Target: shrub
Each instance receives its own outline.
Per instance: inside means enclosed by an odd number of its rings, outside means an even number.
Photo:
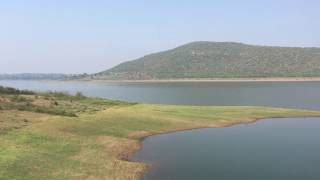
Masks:
[[[27,99],[23,97],[18,95],[13,95],[15,96],[12,96],[11,100],[15,102],[23,102],[27,101]]]
[[[64,110],[54,109],[45,108],[39,107],[35,107],[33,110],[34,112],[43,113],[55,115],[67,116],[72,117],[76,117],[76,114],[72,113],[73,112],[68,112]]]
[[[86,97],[82,94],[83,93],[78,91],[75,96],[77,100],[78,99],[85,99]]]
[[[20,90],[10,87],[8,87],[0,86],[0,93],[5,94],[18,94],[33,95],[34,93],[34,92],[26,90]]]

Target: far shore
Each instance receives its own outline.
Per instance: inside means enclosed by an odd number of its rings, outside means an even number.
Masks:
[[[58,82],[82,82],[80,81],[89,82],[99,82],[120,83],[165,83],[186,82],[316,82],[320,81],[320,77],[269,77],[263,78],[257,77],[259,78],[194,78],[172,79],[156,79],[134,80],[119,80],[97,79],[80,79],[58,80],[38,80],[34,79],[35,81],[39,81]],[[33,79],[28,79],[28,80],[25,81],[33,81]],[[6,79],[1,79],[0,81],[4,80]],[[18,80],[20,79],[15,79]],[[16,80],[11,80],[14,81]]]
[[[89,81],[106,82],[110,82],[137,83],[159,83],[180,82],[306,82],[311,81],[313,82],[320,81],[320,77],[273,77],[269,78],[201,78],[171,79],[159,79],[139,80],[102,80],[104,79],[98,80],[94,79],[82,80],[84,81]]]

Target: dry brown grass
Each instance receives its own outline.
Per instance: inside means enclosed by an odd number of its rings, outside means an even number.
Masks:
[[[12,110],[0,110],[0,134],[3,134],[11,130],[18,129],[32,124],[38,122],[40,122],[42,118],[48,116],[42,114],[31,112],[22,111]]]

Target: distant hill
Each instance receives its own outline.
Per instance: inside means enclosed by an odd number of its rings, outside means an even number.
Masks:
[[[320,48],[307,48],[285,47],[258,46],[239,43],[227,42],[193,42],[167,51],[151,54],[143,57],[136,60],[123,63],[113,68],[90,76],[91,79],[127,80],[171,79],[190,78],[234,78],[257,77],[320,77]]]
[[[51,74],[33,73],[20,73],[18,74],[0,74],[0,80],[68,80],[81,79],[87,76],[87,74]]]

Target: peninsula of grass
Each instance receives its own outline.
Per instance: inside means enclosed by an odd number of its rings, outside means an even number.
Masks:
[[[239,106],[186,106],[139,104],[85,97],[79,93],[75,96],[62,93],[40,93],[8,90],[2,87],[0,91],[0,179],[111,179],[122,180],[139,179],[148,165],[127,161],[128,156],[139,149],[141,139],[150,135],[188,129],[210,127],[222,127],[235,124],[253,122],[259,119],[277,117],[310,117],[320,116],[320,112],[316,111],[278,108]]]

